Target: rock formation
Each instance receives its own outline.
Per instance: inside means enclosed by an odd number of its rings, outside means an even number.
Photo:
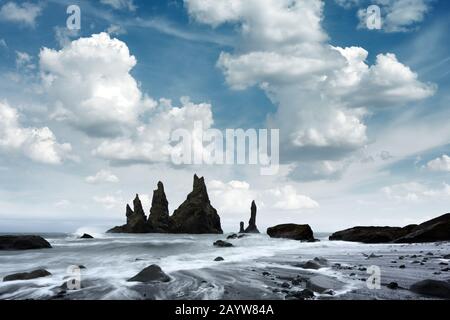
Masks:
[[[147,219],[140,200],[137,193],[133,203],[134,210],[133,211],[127,203],[126,210],[127,224],[115,227],[109,230],[108,229],[108,233],[147,233],[151,231],[151,228],[147,222]]]
[[[43,238],[39,236],[31,235],[24,235],[18,236],[7,235],[3,236],[0,236],[0,250],[24,250],[35,249],[52,248],[50,244]]]
[[[141,282],[145,283],[148,282],[169,282],[171,278],[168,275],[163,272],[161,268],[157,265],[150,265],[152,266],[147,267],[141,271],[133,277],[127,280],[129,282]]]
[[[368,243],[386,243],[390,242],[401,243],[416,243],[427,242],[446,241],[450,240],[450,214],[448,213],[441,216],[418,225],[409,225],[405,227],[356,227],[336,232],[329,237],[330,240],[335,240],[350,241]]]
[[[94,237],[89,234],[85,233],[79,238],[82,239],[93,239]]]
[[[259,233],[259,230],[257,229],[256,222],[256,216],[257,208],[255,202],[256,201],[252,201],[251,208],[251,216],[250,218],[248,227],[246,228],[244,232],[247,233]]]
[[[193,190],[187,197],[187,198],[174,212],[170,219],[170,232],[175,233],[202,234],[210,233],[217,234],[221,234],[223,233],[220,222],[220,218],[216,210],[212,206],[209,199],[206,186],[203,177],[198,179],[198,175],[194,175]]]
[[[29,280],[44,277],[50,276],[52,274],[51,273],[44,269],[40,269],[29,272],[26,272],[13,274],[5,276],[3,279],[4,282],[10,281],[25,280]]]
[[[157,189],[153,191],[152,205],[150,210],[150,214],[148,219],[148,223],[153,232],[158,233],[167,233],[169,230],[169,215],[168,202],[164,191],[164,187],[162,182],[158,182]]]
[[[267,229],[267,233],[270,237],[275,238],[284,238],[303,241],[308,241],[310,242],[315,241],[312,229],[309,225],[287,224],[282,224]]]
[[[240,224],[240,228],[239,233],[244,233],[245,232],[244,227],[244,222],[241,221]]]

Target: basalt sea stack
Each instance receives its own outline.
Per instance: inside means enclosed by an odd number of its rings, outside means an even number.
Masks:
[[[167,233],[169,230],[169,215],[168,202],[164,191],[164,187],[162,182],[158,182],[157,189],[153,191],[152,205],[150,210],[150,214],[148,219],[148,223],[153,232],[160,233]]]
[[[250,218],[248,227],[246,228],[244,232],[247,233],[259,233],[259,231],[256,225],[256,216],[257,208],[255,202],[256,201],[252,201],[251,208],[251,216]]]
[[[108,233],[146,233],[151,232],[151,226],[147,223],[147,219],[143,209],[142,204],[137,193],[133,203],[134,209],[133,211],[127,203],[126,210],[127,224],[115,227],[109,230],[108,229]]]
[[[212,233],[217,234],[222,234],[223,232],[221,227],[220,218],[215,208],[211,205],[204,180],[204,177],[200,178],[194,174],[193,190],[187,197],[187,198],[174,212],[170,219],[170,233],[177,233],[200,234]]]

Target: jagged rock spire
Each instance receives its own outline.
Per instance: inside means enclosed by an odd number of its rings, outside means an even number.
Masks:
[[[240,223],[240,228],[239,233],[244,233],[245,232],[244,227],[244,223],[242,220]]]
[[[150,214],[149,216],[148,223],[151,227],[154,232],[161,233],[165,233],[169,231],[169,217],[168,202],[164,190],[164,185],[160,180],[157,185],[157,189],[153,191],[152,206],[150,210]]]
[[[249,222],[249,226],[245,229],[245,233],[259,233],[259,231],[256,225],[256,218],[257,208],[255,202],[256,201],[252,201],[251,208],[251,216]]]

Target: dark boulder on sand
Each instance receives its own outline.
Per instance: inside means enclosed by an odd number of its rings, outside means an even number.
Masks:
[[[162,271],[162,269],[157,265],[152,265],[148,267],[147,267],[138,273],[138,274],[131,278],[126,281],[131,282],[144,282],[142,283],[151,282],[168,282],[170,281],[170,277]]]
[[[427,296],[436,297],[446,299],[450,299],[450,283],[442,281],[428,279],[413,284],[410,288],[410,291],[419,294]]]
[[[134,208],[133,211],[127,203],[126,209],[126,213],[127,223],[124,225],[115,227],[107,231],[109,233],[147,233],[151,231],[151,228],[147,222],[147,218],[143,209],[142,204],[139,197],[137,193],[133,203]]]
[[[244,233],[260,233],[256,225],[256,218],[257,208],[255,202],[256,201],[252,201],[251,206],[251,216],[250,218],[248,227],[244,230]]]
[[[18,236],[8,235],[0,236],[0,250],[24,250],[35,249],[52,248],[50,244],[43,238],[39,236],[31,235],[22,235]]]
[[[222,240],[219,240],[215,241],[213,245],[217,247],[230,247],[234,246],[230,243]]]
[[[411,232],[395,240],[394,242],[399,243],[422,243],[426,242],[449,241],[450,239],[450,212],[441,216],[425,222],[413,228]]]
[[[50,276],[52,274],[46,270],[42,269],[38,269],[40,270],[35,270],[30,272],[18,273],[5,276],[3,279],[4,282],[10,281],[23,280],[29,280],[44,277]]]
[[[446,214],[418,225],[410,225],[403,227],[376,227],[372,226],[368,227],[355,227],[333,233],[329,238],[329,240],[337,240],[358,242],[367,243],[386,243],[390,242],[399,243],[418,243],[429,242],[446,241],[450,240],[450,214]]]
[[[321,275],[317,275],[319,276],[314,276],[307,280],[306,287],[307,288],[315,292],[322,293],[323,293],[329,290],[337,291],[343,288],[344,284],[340,281],[336,279],[329,277]]]
[[[267,233],[270,237],[275,238],[284,238],[303,241],[308,241],[310,242],[315,241],[312,229],[309,225],[287,224],[281,224],[267,229]]]
[[[81,239],[94,239],[94,237],[88,234],[84,233],[80,238]]]
[[[222,234],[223,232],[221,227],[220,218],[215,208],[211,205],[204,179],[194,175],[193,190],[187,197],[187,198],[174,212],[170,219],[170,232],[175,233],[200,234]]]
[[[163,182],[158,182],[157,189],[153,191],[152,205],[150,210],[150,214],[148,219],[148,223],[153,232],[158,233],[167,233],[169,230],[169,215],[168,202],[165,194]]]

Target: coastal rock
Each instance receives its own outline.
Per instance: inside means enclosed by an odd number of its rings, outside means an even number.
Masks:
[[[327,290],[331,290],[336,291],[341,290],[344,285],[343,283],[333,278],[320,275],[319,276],[315,276],[310,278],[307,282],[305,287],[315,292],[322,293],[326,292]]]
[[[228,236],[227,237],[228,241],[229,240],[238,238],[238,235],[236,234],[232,234]]]
[[[216,261],[224,261],[224,258],[219,256],[220,257],[217,257],[213,260]]]
[[[84,233],[80,238],[81,239],[93,239],[94,237],[88,234]]]
[[[329,238],[329,240],[336,240],[357,242],[368,243],[385,243],[394,241],[396,239],[405,235],[416,226],[408,226],[404,228],[396,227],[363,227],[359,226],[333,233]]]
[[[133,203],[134,209],[133,211],[127,203],[126,209],[126,213],[127,223],[124,225],[115,227],[107,231],[109,233],[147,233],[151,231],[151,228],[147,222],[147,219],[140,200],[137,193]]]
[[[215,241],[213,245],[219,247],[230,247],[234,246],[230,243],[222,240],[219,240]]]
[[[251,206],[251,216],[250,218],[248,227],[245,229],[244,233],[260,233],[256,225],[256,218],[257,208],[255,202],[256,201],[252,201]]]
[[[5,276],[3,279],[4,282],[10,281],[23,280],[29,280],[44,277],[50,276],[52,274],[46,270],[42,269],[38,269],[40,270],[35,270],[30,272],[18,273]]]
[[[152,229],[152,232],[159,233],[167,233],[169,230],[169,215],[168,202],[164,190],[163,182],[159,181],[157,185],[157,189],[153,191],[152,205],[150,210],[150,214],[148,220],[149,227]]]
[[[7,235],[3,236],[0,236],[0,250],[24,250],[35,249],[52,248],[50,244],[43,238],[39,236],[31,235],[24,235],[18,236]]]
[[[414,292],[418,294],[446,299],[450,299],[450,283],[442,281],[428,279],[413,284],[410,288],[410,291]]]
[[[312,230],[309,225],[287,224],[282,224],[267,229],[267,233],[270,237],[275,238],[284,238],[303,241],[315,241]]]
[[[292,292],[286,295],[286,299],[296,299],[301,300],[310,299],[314,298],[314,292],[309,289],[304,289],[304,290]]]
[[[399,243],[423,243],[427,242],[448,241],[450,240],[450,212],[441,216],[425,222],[413,228],[411,232],[395,240],[394,242]]]
[[[138,273],[138,274],[131,278],[126,281],[131,282],[144,282],[142,283],[151,282],[168,282],[170,281],[170,277],[162,271],[162,269],[157,265],[152,265],[148,267],[147,267]]]
[[[317,262],[312,260],[309,260],[304,263],[297,265],[300,267],[304,269],[310,269],[317,270],[323,267]]]
[[[170,232],[175,233],[200,234],[222,234],[223,232],[221,227],[220,218],[215,208],[211,205],[204,180],[204,178],[199,178],[195,174],[193,185],[193,191],[188,195],[186,200],[176,209],[170,219]]]
[[[244,227],[244,222],[241,221],[240,224],[240,228],[239,233],[244,233],[245,232]]]

